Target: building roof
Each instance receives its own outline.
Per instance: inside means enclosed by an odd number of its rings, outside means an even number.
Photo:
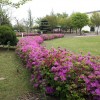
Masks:
[[[96,12],[100,12],[100,10],[98,10],[96,11],[86,12],[86,14],[88,14]]]

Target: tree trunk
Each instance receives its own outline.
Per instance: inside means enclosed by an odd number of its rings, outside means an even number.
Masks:
[[[97,36],[98,34],[99,26],[97,26]]]
[[[71,27],[70,29],[70,35],[71,33]]]
[[[77,28],[76,30],[76,36],[77,34]]]
[[[82,35],[81,30],[83,28],[80,28],[80,35]]]

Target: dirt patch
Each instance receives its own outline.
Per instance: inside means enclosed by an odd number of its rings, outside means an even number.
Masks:
[[[7,78],[1,77],[0,76],[0,81],[5,80]]]
[[[59,100],[59,98],[57,98],[50,96],[46,96],[45,98],[45,95],[39,92],[37,93],[30,93],[24,94],[24,95],[17,98],[17,100]]]

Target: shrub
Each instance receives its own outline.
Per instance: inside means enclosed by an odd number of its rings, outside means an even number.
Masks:
[[[90,32],[86,30],[82,30],[83,33],[88,33]]]
[[[16,37],[16,35],[12,29],[8,26],[3,26],[5,25],[1,26],[0,27],[0,41],[1,45],[7,45],[8,41],[9,42],[11,43],[9,44],[13,46],[16,45],[17,41],[18,41]]]
[[[33,37],[27,37],[20,40],[17,45],[17,50],[16,48],[17,53],[21,58],[28,69],[30,69],[32,73],[31,80],[33,82],[33,86],[38,89],[39,88],[43,89],[46,94],[53,95],[57,96],[61,98],[60,100],[100,100],[100,57],[91,56],[90,54],[82,56],[83,55],[78,55],[66,50],[58,48],[58,50],[57,50],[53,48],[50,50],[48,50],[40,45],[43,41],[43,40],[40,36],[32,38]]]
[[[60,38],[64,37],[64,34],[44,34],[40,36],[45,40],[51,40],[56,38]]]

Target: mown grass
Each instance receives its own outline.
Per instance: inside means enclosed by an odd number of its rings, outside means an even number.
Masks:
[[[66,49],[74,52],[77,53],[83,52],[83,54],[85,54],[89,52],[91,52],[92,55],[100,55],[100,36],[94,36],[88,37],[84,36],[86,37],[68,37],[70,38],[65,37],[63,38],[57,39],[46,41],[42,44],[44,45],[49,49],[52,47],[56,48],[61,47],[62,48],[66,48]]]
[[[4,80],[0,80],[0,100],[18,100],[18,97],[23,95],[27,93],[32,91],[32,85],[30,83],[30,75],[27,69],[24,68],[20,60],[17,58],[14,50],[10,51],[12,50],[9,51],[5,50],[0,50],[0,78],[5,78]]]

